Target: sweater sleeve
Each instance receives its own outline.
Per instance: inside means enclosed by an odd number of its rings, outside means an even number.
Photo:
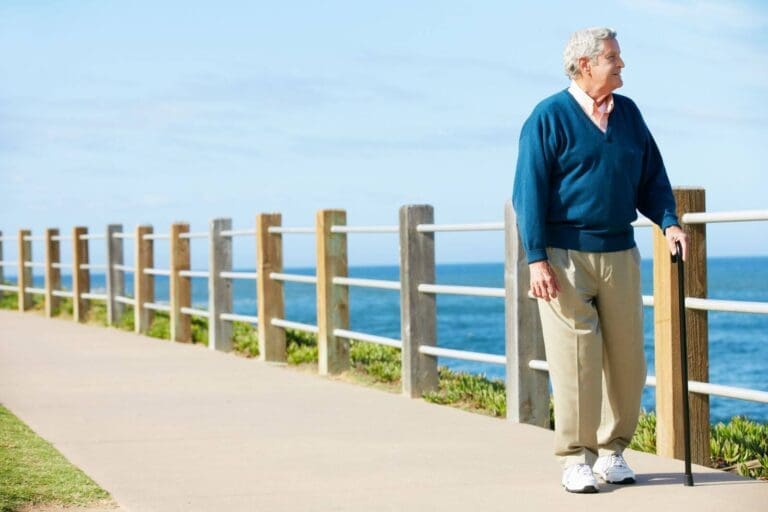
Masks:
[[[669,179],[659,150],[652,135],[642,119],[638,111],[643,128],[646,135],[645,139],[643,161],[643,171],[638,195],[637,208],[640,212],[659,226],[663,230],[670,226],[678,224],[675,201]]]
[[[516,213],[519,232],[529,263],[547,259],[546,225],[549,193],[550,169],[554,162],[550,142],[554,137],[547,125],[546,118],[539,113],[535,112],[525,123],[521,131],[513,192],[513,206]]]

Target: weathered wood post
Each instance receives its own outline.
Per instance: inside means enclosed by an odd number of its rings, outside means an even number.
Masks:
[[[410,205],[401,207],[399,214],[400,230],[401,292],[402,380],[403,393],[413,398],[421,397],[425,392],[438,390],[439,380],[436,357],[420,353],[419,346],[436,346],[436,295],[418,292],[418,285],[435,283],[435,258],[434,233],[420,232],[416,229],[419,224],[434,224],[434,207],[427,205]]]
[[[267,361],[284,362],[286,358],[286,338],[284,329],[271,325],[272,318],[284,318],[284,290],[283,283],[270,278],[270,274],[282,272],[283,263],[282,252],[282,234],[270,234],[268,228],[281,226],[281,214],[258,214],[257,219],[257,263],[258,285],[257,290],[259,347],[261,360]]]
[[[107,270],[105,274],[106,280],[107,304],[107,319],[108,325],[112,326],[117,325],[124,312],[124,304],[114,299],[118,296],[125,296],[125,285],[124,272],[116,268],[116,266],[122,266],[124,262],[124,258],[123,239],[119,236],[123,231],[122,225],[118,224],[111,224],[107,226],[106,235],[106,250]]]
[[[346,225],[346,212],[342,210],[319,210],[316,215],[317,297],[318,345],[318,370],[320,375],[339,374],[350,367],[349,340],[333,335],[335,329],[349,329],[349,289],[345,286],[337,286],[333,284],[333,277],[348,277],[347,237],[346,233],[333,233],[330,228],[335,225],[340,226]]]
[[[190,260],[189,239],[180,235],[189,233],[189,223],[173,223],[170,230],[170,284],[169,288],[170,308],[170,340],[191,343],[191,316],[182,313],[182,308],[189,308],[191,304],[191,287],[190,278],[181,276],[180,271],[190,271]]]
[[[232,220],[228,218],[211,219],[209,230],[209,278],[208,285],[209,307],[209,323],[208,332],[210,349],[228,352],[232,350],[232,323],[221,319],[220,314],[225,313],[232,313],[232,279],[221,278],[221,272],[228,272],[232,270],[232,236],[222,236],[222,231],[228,231],[232,229]]]
[[[18,235],[18,309],[22,312],[32,307],[33,302],[32,295],[25,290],[33,285],[32,268],[26,264],[32,262],[32,245],[30,240],[25,239],[31,236],[31,230],[19,230]]]
[[[679,333],[680,324],[677,279],[677,265],[672,263],[667,242],[660,230],[655,227],[654,238],[654,306],[657,433],[657,453],[663,456],[684,459],[682,403],[684,399],[681,384],[680,344]],[[689,238],[689,251],[685,267],[685,297],[706,297],[707,290],[706,257],[706,224],[682,225]],[[708,382],[708,332],[706,311],[686,310],[688,344],[688,370],[689,380]],[[704,465],[708,464],[710,455],[709,436],[709,395],[690,393],[691,462]],[[677,205],[677,213],[681,220],[684,213],[705,211],[705,190],[700,188],[676,188],[674,192]]]
[[[528,364],[532,360],[545,360],[545,353],[539,315],[536,302],[528,297],[530,278],[526,255],[518,232],[515,213],[510,199],[505,205],[505,282],[506,296],[505,301],[506,355],[507,359],[506,374],[507,419],[517,423],[525,423],[550,428],[549,407],[548,374],[542,371],[531,369]]]
[[[87,227],[74,227],[72,236],[73,256],[72,286],[73,298],[73,320],[77,322],[85,322],[90,305],[90,301],[82,296],[82,295],[90,292],[90,272],[87,266],[89,263],[89,245],[88,241],[85,237],[88,233]]]
[[[154,318],[154,311],[144,307],[144,303],[154,302],[154,281],[153,276],[145,273],[145,269],[153,267],[153,240],[143,237],[154,232],[152,226],[137,226],[135,236],[135,253],[134,298],[135,302],[134,306],[135,332],[145,334],[147,333]]]
[[[57,314],[59,309],[59,298],[52,293],[61,289],[61,272],[58,266],[60,263],[60,243],[58,239],[59,233],[58,229],[50,228],[45,231],[45,316],[50,318]]]

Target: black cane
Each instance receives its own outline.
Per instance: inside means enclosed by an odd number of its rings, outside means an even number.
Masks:
[[[676,254],[672,256],[673,264],[676,260],[678,268],[678,291],[680,326],[680,345],[683,405],[684,451],[685,465],[684,486],[693,486],[693,480],[691,468],[690,432],[688,378],[687,336],[686,327],[685,302],[684,273],[684,264],[682,256],[682,246],[678,240],[676,243]]]

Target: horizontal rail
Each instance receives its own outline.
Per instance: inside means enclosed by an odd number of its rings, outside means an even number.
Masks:
[[[181,313],[191,316],[196,316],[201,317],[210,318],[210,314],[209,311],[192,308],[184,307],[180,308]]]
[[[180,270],[178,273],[180,277],[199,278],[209,278],[211,274],[207,271]]]
[[[0,261],[0,266],[18,266],[18,261],[9,261],[5,260],[7,261]]]
[[[506,356],[450,349],[423,345],[418,347],[420,353],[428,355],[446,357],[456,359],[496,364],[505,365],[507,361]]]
[[[135,238],[135,234],[131,233],[117,232],[113,232],[112,235],[113,238],[122,239],[131,239]]]
[[[150,275],[170,276],[171,273],[169,269],[144,268],[144,273]]]
[[[284,227],[274,226],[267,229],[270,234],[310,234],[314,235],[316,231],[315,228],[307,227]]]
[[[320,331],[317,326],[275,318],[271,322],[272,325],[286,329],[293,329],[305,332],[316,334]]]
[[[735,387],[695,381],[689,381],[689,391],[694,393],[732,398],[763,403],[768,403],[768,392],[744,388]],[[528,365],[531,369],[543,371],[550,371],[546,361],[538,360],[531,360]],[[646,386],[656,387],[657,383],[655,375],[646,377]]]
[[[8,235],[4,236],[0,236],[0,242],[9,241],[15,241],[19,238],[17,236],[13,236]]]
[[[752,302],[742,301],[720,300],[686,297],[685,302],[685,306],[689,309],[715,311],[749,313],[768,314],[768,303],[764,302]]]
[[[179,235],[179,238],[184,239],[204,239],[209,237],[209,233],[207,232],[189,232],[187,233],[183,233]]]
[[[644,295],[643,294],[642,299],[643,306],[650,307],[654,306],[654,297],[652,296]]]
[[[29,235],[28,236],[24,236],[23,240],[26,241],[45,241],[45,237],[41,235],[35,235],[37,236]]]
[[[256,228],[250,228],[248,229],[226,230],[221,231],[219,235],[226,237],[249,236],[256,235]]]
[[[67,241],[72,240],[72,236],[68,235],[56,235],[51,237],[51,239],[54,241]]]
[[[355,286],[367,288],[373,288],[395,290],[401,290],[401,283],[398,281],[393,281],[379,280],[355,278],[335,277],[333,279],[333,284],[344,286]]]
[[[80,269],[87,270],[107,270],[108,266],[105,264],[80,264]]]
[[[417,225],[417,232],[455,232],[478,231],[503,231],[506,225],[502,222],[491,222],[489,223],[457,224],[423,224]]]
[[[402,342],[401,340],[352,331],[341,329],[334,329],[333,334],[338,337],[353,340],[363,341],[392,347],[402,349]]]
[[[0,284],[0,291],[18,292],[18,286],[2,284]]]
[[[223,271],[219,274],[221,278],[232,279],[251,279],[253,280],[258,279],[258,272],[239,272],[227,271]]]
[[[104,234],[82,234],[78,236],[79,240],[104,240],[106,239],[106,235]]]
[[[135,272],[135,268],[136,267],[119,264],[114,264],[113,267],[116,270],[124,272],[131,272],[131,273]]]
[[[701,224],[708,223],[731,222],[764,221],[768,220],[768,210],[752,210],[750,211],[712,212],[707,212],[687,213],[682,216],[682,222],[686,224]]]
[[[46,290],[42,288],[29,287],[25,287],[25,293],[27,293],[39,295],[44,295],[46,294]]]
[[[317,276],[310,276],[294,274],[276,273],[270,273],[269,277],[273,280],[280,281],[293,282],[313,284],[317,283]]]
[[[135,299],[128,297],[117,295],[116,295],[114,299],[117,302],[124,304],[131,305],[135,305]]]
[[[461,286],[438,285],[432,284],[422,284],[418,286],[418,291],[423,293],[465,295],[472,296],[495,297],[499,297],[504,298],[506,293],[504,288],[479,287]]]
[[[154,310],[168,312],[170,312],[170,306],[166,304],[153,303],[149,302],[143,304],[144,308]]]
[[[24,267],[29,268],[45,268],[46,264],[45,263],[26,261],[28,262],[24,262]]]
[[[367,233],[371,234],[378,233],[399,233],[399,226],[361,226],[357,227],[353,226],[331,226],[331,233]]]
[[[230,321],[239,321],[248,323],[253,324],[258,324],[259,320],[257,316],[243,315],[228,313],[223,313],[219,315],[220,319]]]
[[[144,234],[142,238],[144,240],[169,240],[170,238],[170,234]]]
[[[81,293],[79,297],[90,300],[104,300],[104,301],[108,300],[108,298],[107,294],[91,293],[87,292],[89,293]]]
[[[73,298],[73,292],[65,290],[53,290],[52,293],[53,296],[60,297],[69,298]]]
[[[56,269],[69,268],[73,266],[73,263],[69,262],[63,262],[65,263],[58,262],[56,263],[52,263],[51,266]]]

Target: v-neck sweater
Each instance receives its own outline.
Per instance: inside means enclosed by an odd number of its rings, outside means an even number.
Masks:
[[[546,246],[591,252],[611,252],[629,249],[635,246],[632,223],[639,211],[663,229],[678,224],[672,190],[659,150],[636,105],[627,97],[613,93],[614,105],[605,134],[592,121],[567,89],[548,97],[537,105],[521,130],[513,194],[513,202],[520,234],[529,263],[547,259]]]

